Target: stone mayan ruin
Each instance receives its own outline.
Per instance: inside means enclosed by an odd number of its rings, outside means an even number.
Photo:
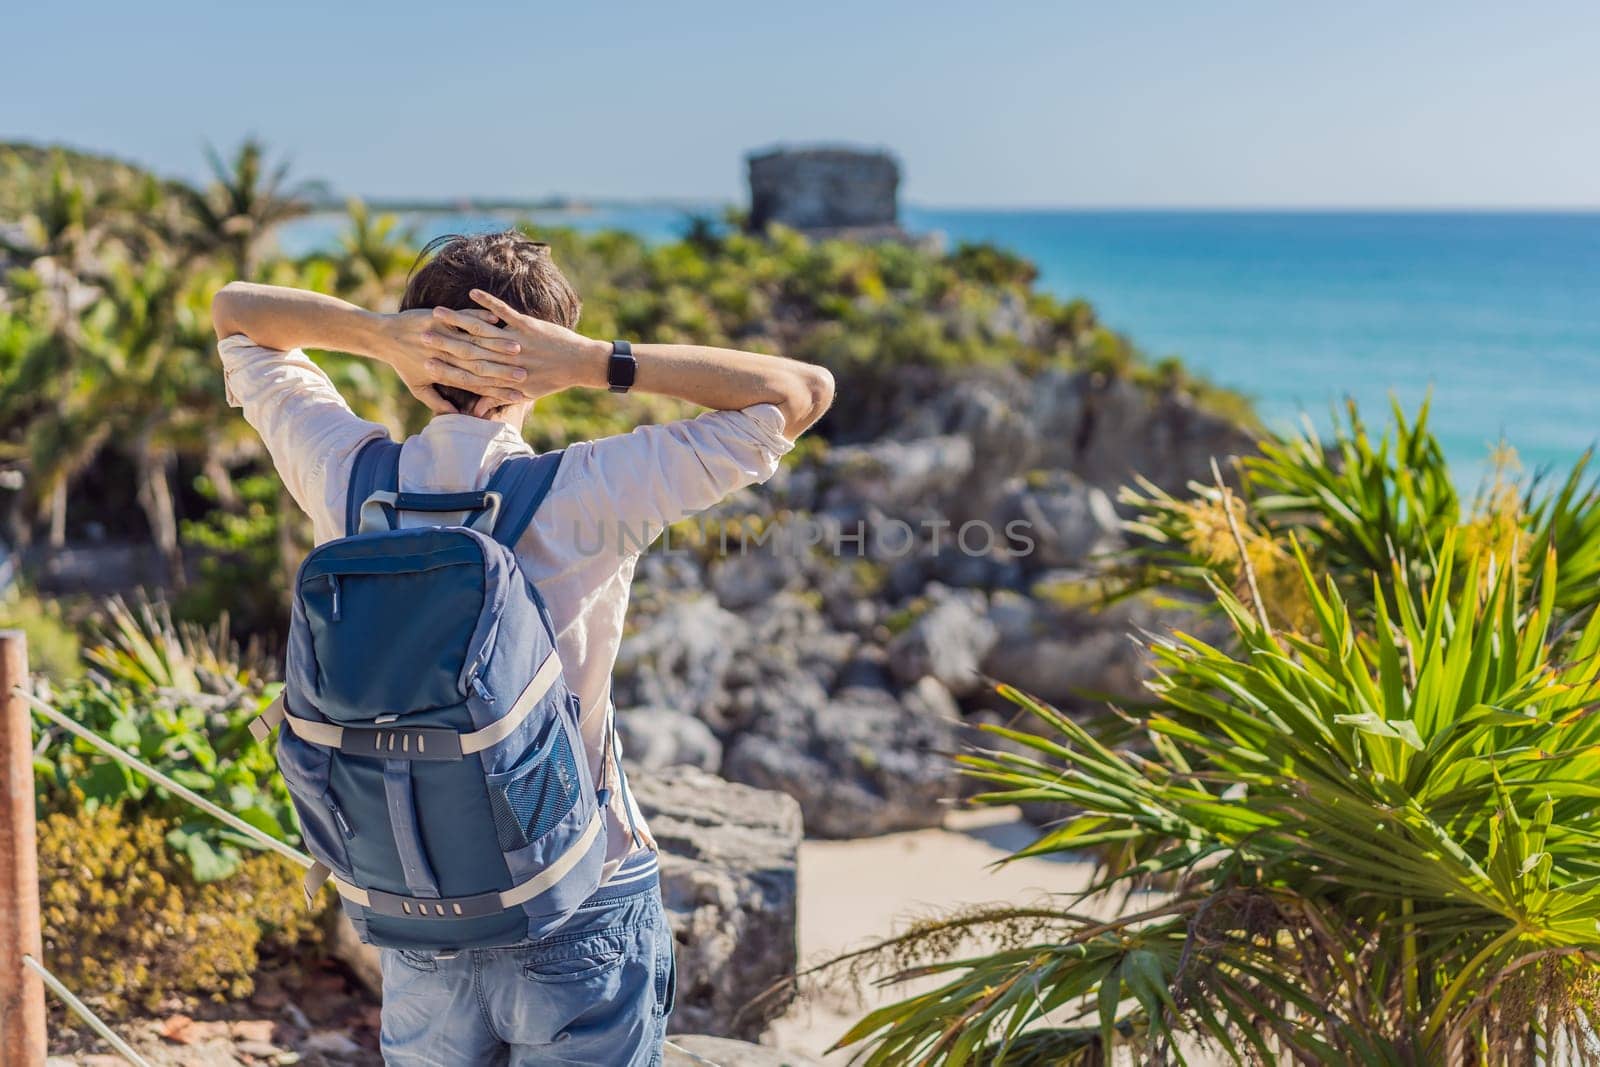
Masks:
[[[900,177],[899,163],[889,152],[832,146],[811,147],[779,147],[747,156],[751,194],[749,227],[757,231],[774,221],[814,236],[903,238],[898,219],[897,193]]]

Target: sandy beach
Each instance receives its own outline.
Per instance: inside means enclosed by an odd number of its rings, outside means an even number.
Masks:
[[[1081,890],[1093,873],[1090,863],[1065,859],[1025,859],[998,868],[991,866],[1014,849],[1032,841],[1037,834],[1012,807],[950,813],[944,827],[849,841],[806,840],[800,848],[799,937],[801,966],[822,961],[904,928],[911,921],[961,906],[994,902],[1025,903],[1051,894]],[[859,995],[837,988],[812,989],[773,1025],[768,1042],[787,1051],[809,1055],[829,1064],[850,1062],[850,1050],[824,1054],[831,1044],[870,1009],[934,982],[886,991],[867,988]]]

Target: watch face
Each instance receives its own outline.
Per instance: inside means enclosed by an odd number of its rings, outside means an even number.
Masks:
[[[633,384],[635,379],[637,364],[631,352],[631,347],[626,341],[613,342],[613,350],[608,362],[607,377],[611,392],[626,392]]]

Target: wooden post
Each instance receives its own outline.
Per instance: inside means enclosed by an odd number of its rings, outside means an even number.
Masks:
[[[10,1067],[43,1067],[47,1050],[44,988],[40,977],[21,961],[25,954],[43,962],[39,900],[32,748],[31,713],[26,702],[12,693],[13,686],[26,685],[28,672],[25,635],[18,630],[0,630],[0,1063]]]

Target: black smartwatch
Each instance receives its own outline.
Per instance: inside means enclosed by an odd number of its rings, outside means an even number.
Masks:
[[[637,371],[637,362],[632,353],[631,344],[624,340],[614,340],[607,367],[607,380],[610,391],[614,393],[626,393],[634,384]]]

